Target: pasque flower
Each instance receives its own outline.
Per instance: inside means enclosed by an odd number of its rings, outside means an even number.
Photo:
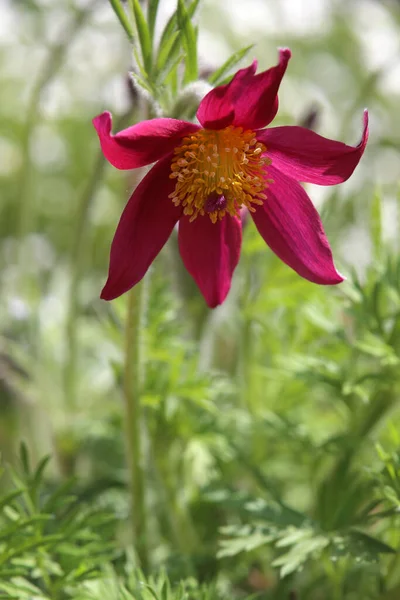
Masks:
[[[364,112],[364,128],[361,142],[354,147],[328,139],[300,126],[265,127],[275,118],[278,107],[278,89],[291,55],[290,49],[280,49],[278,65],[256,75],[257,62],[238,71],[228,84],[214,88],[201,101],[196,115],[200,125],[170,118],[159,118],[143,121],[116,134],[111,134],[112,123],[110,112],[104,112],[93,120],[105,158],[118,169],[133,169],[155,163],[133,193],[122,214],[111,248],[109,277],[100,297],[110,300],[121,295],[141,280],[179,221],[178,237],[180,253],[186,268],[195,280],[208,305],[213,308],[223,302],[230,288],[232,276],[240,256],[242,234],[240,210],[247,207],[261,236],[278,257],[305,279],[318,284],[339,284],[343,279],[334,266],[331,250],[318,214],[299,181],[324,185],[338,184],[349,178],[363,154],[368,135],[368,113]]]

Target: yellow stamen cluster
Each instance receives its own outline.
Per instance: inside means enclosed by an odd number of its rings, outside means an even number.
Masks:
[[[265,168],[271,161],[263,155],[266,150],[265,146],[257,140],[254,132],[237,127],[230,126],[221,130],[211,130],[203,129],[183,139],[180,145],[175,148],[175,155],[172,161],[170,178],[177,179],[175,189],[169,196],[176,206],[182,205],[184,214],[190,216],[191,222],[199,215],[208,214],[214,224],[227,213],[233,216],[238,215],[241,207],[245,205],[251,213],[255,211],[255,205],[262,205],[266,197],[264,192],[268,184]]]

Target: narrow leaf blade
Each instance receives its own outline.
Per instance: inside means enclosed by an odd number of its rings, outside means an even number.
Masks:
[[[155,25],[156,21],[159,4],[159,0],[150,0],[148,4],[147,17],[148,27],[151,39],[153,40],[154,36]]]
[[[148,75],[152,69],[152,42],[149,27],[144,14],[140,5],[139,0],[131,0],[132,7],[139,39],[144,67]]]
[[[221,67],[218,68],[208,79],[211,84],[216,85],[220,84],[227,75],[229,71],[239,63],[250,51],[255,45],[252,44],[239,50],[230,56]]]
[[[197,31],[193,25],[191,19],[183,1],[184,0],[178,0],[177,16],[178,20],[178,25],[183,33],[183,44],[186,50],[185,59],[185,69],[184,82],[187,83],[194,81],[198,78],[197,42]]]

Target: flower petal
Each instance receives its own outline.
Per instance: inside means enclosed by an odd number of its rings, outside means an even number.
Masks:
[[[258,206],[252,216],[259,232],[266,242],[279,258],[304,278],[315,283],[325,285],[339,284],[344,279],[337,271],[334,265],[331,250],[318,214],[307,194],[300,184],[270,165],[268,169],[268,175],[273,181],[266,191],[267,197],[263,206]]]
[[[232,80],[231,89],[232,102],[235,110],[235,118],[233,124],[236,126],[241,126],[245,129],[260,129],[268,125],[274,118],[278,109],[278,92],[281,81],[285,73],[288,62],[291,56],[291,51],[287,48],[281,48],[279,51],[279,61],[277,65],[261,73],[255,75],[249,71],[239,78]]]
[[[110,112],[105,112],[93,119],[93,124],[98,134],[102,150],[105,157],[113,166],[119,169],[132,169],[144,166],[156,161],[173,151],[174,147],[180,142],[183,137],[198,130],[199,126],[192,123],[169,118],[159,118],[143,121],[114,135],[111,134],[112,118]]]
[[[225,128],[233,122],[234,116],[234,109],[226,90],[228,88],[229,84],[227,85],[217,87],[210,91],[202,100],[196,114],[198,120],[204,128],[216,130]]]
[[[362,156],[368,139],[368,112],[364,111],[364,128],[362,138],[359,144],[355,147],[323,137],[310,130],[297,126],[286,126],[267,129],[257,133],[258,140],[265,144],[267,148],[266,155],[271,158],[275,167],[298,181],[314,183],[321,185],[332,185],[340,183],[346,180],[350,177]]]
[[[192,223],[185,215],[179,222],[179,246],[181,255],[186,268],[196,282],[209,307],[214,308],[225,300],[231,286],[232,275],[239,260],[241,247],[242,232],[240,219],[227,215],[222,219],[213,224],[208,216],[199,216]]]
[[[240,126],[246,129],[259,129],[269,124],[275,116],[278,108],[278,101],[277,94],[281,80],[285,72],[291,53],[289,49],[279,49],[279,64],[255,76],[257,65],[256,60],[249,67],[239,70],[228,84],[216,87],[208,93],[202,101],[197,112],[197,117],[202,126],[209,129],[221,129],[230,125]]]
[[[172,156],[168,156],[157,163],[144,178],[138,186],[129,200],[123,212],[114,237],[111,248],[109,274],[107,282],[100,297],[106,300],[111,300],[123,294],[139,282],[168,239],[176,223],[181,215],[181,210],[175,206],[168,196],[174,189],[175,181],[169,178],[171,161]]]

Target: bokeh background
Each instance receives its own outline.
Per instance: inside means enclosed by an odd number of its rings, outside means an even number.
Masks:
[[[261,69],[275,64],[278,46],[290,46],[293,56],[280,90],[280,109],[276,124],[303,124],[327,136],[355,145],[361,137],[363,108],[370,109],[370,140],[364,156],[351,180],[336,188],[306,187],[320,212],[340,270],[349,280],[338,288],[321,288],[303,281],[270,253],[250,222],[246,226],[243,254],[227,303],[210,312],[179,264],[174,238],[152,267],[144,338],[147,500],[150,517],[149,533],[153,568],[166,564],[171,577],[192,574],[201,581],[215,578],[228,589],[276,594],[273,598],[286,598],[291,588],[305,590],[304,598],[359,598],[356,591],[365,588],[363,598],[386,598],[378,584],[391,568],[393,580],[386,579],[386,590],[397,589],[396,566],[363,550],[339,573],[339,592],[322,542],[319,546],[313,524],[301,529],[298,514],[315,519],[317,530],[348,536],[377,490],[383,490],[384,454],[399,453],[398,374],[400,288],[399,284],[400,62],[400,3],[394,0],[204,0],[199,9],[199,64],[204,75],[219,67],[236,49],[255,44],[243,64],[257,56]],[[107,0],[0,0],[0,449],[3,463],[15,463],[19,442],[26,440],[33,462],[50,453],[48,476],[54,483],[76,474],[84,497],[111,508],[119,518],[114,537],[123,549],[128,508],[124,451],[124,410],[121,391],[126,297],[108,304],[98,298],[107,273],[109,248],[119,215],[137,179],[104,164],[91,119],[107,108],[119,124],[129,121],[139,96],[128,80],[132,51]],[[397,548],[396,520],[375,523],[373,534]],[[172,1],[160,0],[158,29],[176,7]],[[289,505],[298,519],[284,521],[282,515]],[[279,569],[290,563],[285,574],[296,580],[279,579]],[[315,544],[302,550],[295,545],[306,538]],[[270,505],[282,508],[280,524]],[[298,541],[281,537],[300,530]],[[0,484],[6,490],[10,480],[5,476]]]

